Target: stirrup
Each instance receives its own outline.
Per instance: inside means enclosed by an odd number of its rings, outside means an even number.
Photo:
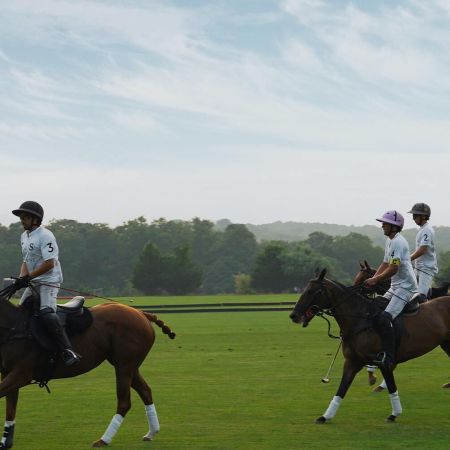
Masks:
[[[73,350],[69,349],[65,349],[62,354],[63,361],[65,366],[69,366],[79,362],[81,360],[81,356],[74,352]]]

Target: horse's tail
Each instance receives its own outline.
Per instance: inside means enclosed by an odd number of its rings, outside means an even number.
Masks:
[[[170,339],[174,339],[176,335],[170,328],[170,327],[165,324],[162,320],[158,319],[156,315],[154,314],[142,311],[145,316],[149,321],[154,323],[159,327],[162,329],[163,333],[168,335]]]

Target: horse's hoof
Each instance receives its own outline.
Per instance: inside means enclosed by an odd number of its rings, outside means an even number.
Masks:
[[[327,420],[324,416],[320,416],[320,417],[316,419],[315,423],[318,424],[325,424]]]
[[[392,415],[390,415],[386,420],[387,423],[391,423],[395,422],[396,418],[396,416]]]
[[[97,448],[102,447],[106,447],[108,444],[101,439],[100,439],[96,441],[92,444],[92,447]]]
[[[154,432],[150,432],[145,435],[142,440],[145,441],[152,441],[154,436],[160,431],[156,431]]]
[[[373,389],[373,392],[377,393],[385,391],[383,390],[385,389],[381,386],[377,386],[377,387]]]
[[[371,373],[369,373],[368,380],[370,386],[372,386],[376,383],[377,379],[378,378]]]
[[[444,384],[443,383],[442,388],[450,388],[450,381],[449,383]]]

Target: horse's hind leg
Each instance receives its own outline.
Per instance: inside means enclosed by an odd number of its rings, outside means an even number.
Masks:
[[[389,394],[392,409],[392,413],[387,419],[388,422],[394,422],[397,417],[402,413],[402,408],[399,396],[394,377],[393,370],[387,370],[380,368],[382,372],[384,379],[386,383]]]
[[[116,382],[117,404],[117,410],[103,436],[97,441],[93,443],[93,447],[102,447],[110,444],[120,427],[126,414],[129,410],[131,406],[130,391],[130,386],[132,378],[132,371],[128,369],[122,369],[115,367],[116,375]]]
[[[141,374],[137,371],[134,376],[131,383],[131,387],[136,391],[142,400],[145,406],[145,409],[149,426],[149,431],[143,438],[144,441],[148,441],[152,440],[155,434],[159,432],[160,427],[156,410],[153,401],[151,389],[144,379]]]
[[[445,351],[448,356],[450,356],[450,341],[446,341],[440,345],[443,350]],[[450,388],[450,382],[449,382],[442,385],[442,388]]]

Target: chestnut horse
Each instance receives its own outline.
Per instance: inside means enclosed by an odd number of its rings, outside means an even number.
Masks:
[[[159,423],[153,402],[151,389],[139,372],[140,367],[153,345],[155,338],[152,322],[160,327],[172,340],[176,334],[153,314],[146,313],[118,303],[105,303],[88,309],[92,315],[92,324],[83,333],[72,337],[73,349],[82,356],[81,362],[65,368],[61,360],[56,361],[52,378],[63,378],[74,377],[90,371],[106,360],[115,367],[117,404],[116,412],[103,436],[93,443],[93,447],[102,447],[110,443],[131,406],[130,395],[130,386],[136,391],[145,405],[149,427],[148,433],[144,436],[143,440],[151,440],[159,430]],[[16,306],[8,301],[12,293],[6,290],[1,291],[0,302],[0,351],[2,380],[0,384],[0,397],[6,396],[6,415],[5,430],[0,444],[0,448],[11,448],[13,444],[13,437],[19,389],[32,383],[37,377],[42,358],[42,349],[25,334],[17,335],[17,329],[25,326],[29,313],[21,306]]]
[[[293,322],[301,324],[306,328],[315,315],[328,314],[334,317],[340,328],[343,343],[342,348],[344,359],[343,375],[338,389],[328,408],[323,415],[316,419],[317,424],[325,423],[334,417],[354,378],[364,365],[373,363],[374,355],[381,351],[381,339],[373,327],[373,315],[377,313],[375,303],[357,291],[355,287],[346,287],[339,283],[325,278],[326,271],[324,268],[317,278],[310,281],[295,306],[290,316]],[[395,362],[400,363],[424,355],[439,345],[450,357],[450,296],[433,299],[420,305],[418,312],[414,315],[406,316],[402,315],[403,326],[400,342],[397,348]],[[380,369],[387,384],[392,408],[392,412],[387,420],[392,422],[401,414],[402,409],[394,377],[393,370]]]

